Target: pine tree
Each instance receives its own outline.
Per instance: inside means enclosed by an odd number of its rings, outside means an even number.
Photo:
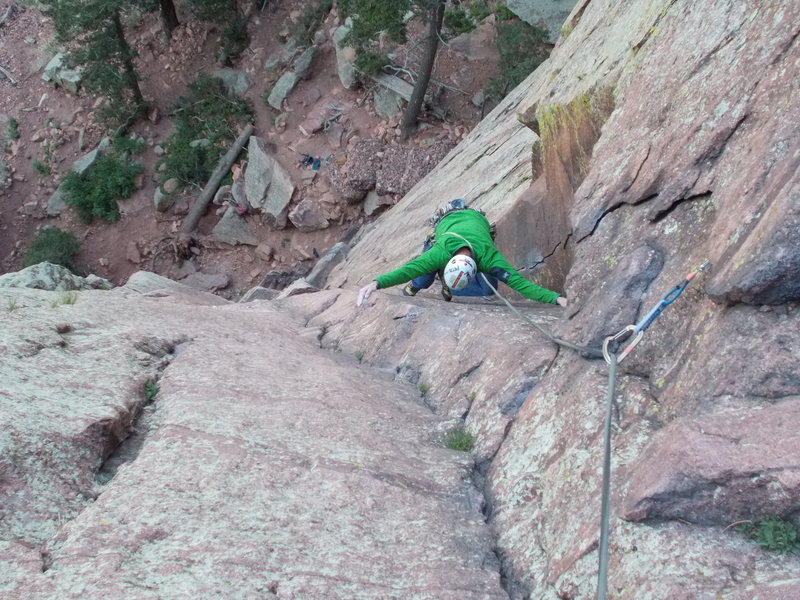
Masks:
[[[171,38],[172,33],[179,24],[175,7],[173,0],[159,0],[160,12],[163,25],[168,38]]]
[[[143,113],[146,105],[139,86],[139,78],[133,62],[136,54],[126,40],[121,20],[122,0],[43,0],[43,13],[52,19],[57,41],[69,46],[68,60],[71,65],[82,69],[83,84],[88,90],[106,97],[107,103],[101,114],[110,124],[126,126]]]
[[[352,16],[353,24],[348,40],[356,49],[358,56],[356,66],[366,71],[379,69],[385,64],[385,60],[373,52],[375,41],[382,33],[395,42],[405,42],[407,33],[404,16],[411,10],[428,24],[428,33],[425,39],[422,58],[412,94],[401,122],[401,138],[405,140],[414,128],[423,103],[433,69],[438,47],[445,9],[446,0],[340,0],[339,4],[342,15]]]

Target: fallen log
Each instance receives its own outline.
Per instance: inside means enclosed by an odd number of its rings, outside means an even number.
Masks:
[[[222,180],[228,172],[244,146],[248,141],[253,131],[253,124],[248,124],[225,155],[220,159],[201,193],[198,197],[180,228],[181,233],[188,234],[193,232],[216,192]]]

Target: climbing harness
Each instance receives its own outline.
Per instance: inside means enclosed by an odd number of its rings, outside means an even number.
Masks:
[[[663,311],[669,305],[676,300],[687,286],[697,275],[711,264],[706,260],[681,282],[664,295],[660,302],[636,324],[627,326],[617,333],[605,338],[602,349],[586,347],[560,339],[543,328],[524,315],[518,310],[492,286],[484,274],[480,273],[485,282],[497,297],[501,299],[512,311],[552,341],[562,346],[596,357],[602,356],[609,365],[609,369],[604,426],[604,447],[601,504],[601,527],[598,551],[599,555],[598,571],[597,600],[606,600],[607,585],[610,510],[611,452],[611,429],[612,417],[616,403],[616,381],[618,364],[632,351],[641,340],[645,331]],[[633,335],[633,339],[620,354],[616,353],[620,344]]]

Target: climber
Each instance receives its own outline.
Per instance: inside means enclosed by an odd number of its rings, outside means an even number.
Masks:
[[[442,295],[446,301],[450,301],[453,295],[485,296],[493,294],[492,286],[496,289],[498,280],[513,288],[527,298],[540,302],[567,306],[567,300],[556,292],[538,286],[523,278],[508,262],[493,244],[492,226],[481,211],[467,207],[462,199],[456,199],[439,209],[430,221],[435,225],[434,235],[428,237],[423,247],[423,253],[400,268],[381,275],[360,290],[356,305],[360,306],[373,291],[408,282],[402,292],[406,295],[413,296],[421,289],[429,287],[433,283],[437,272],[442,280]]]

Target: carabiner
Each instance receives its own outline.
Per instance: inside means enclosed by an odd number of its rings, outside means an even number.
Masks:
[[[605,338],[602,349],[604,358],[609,365],[611,362],[610,355],[608,349],[609,344],[613,342],[621,342],[629,338],[634,332],[636,334],[633,340],[619,356],[617,362],[621,362],[633,349],[639,342],[643,336],[644,332],[640,331],[636,332],[636,325],[628,325],[617,333],[615,335]]]

